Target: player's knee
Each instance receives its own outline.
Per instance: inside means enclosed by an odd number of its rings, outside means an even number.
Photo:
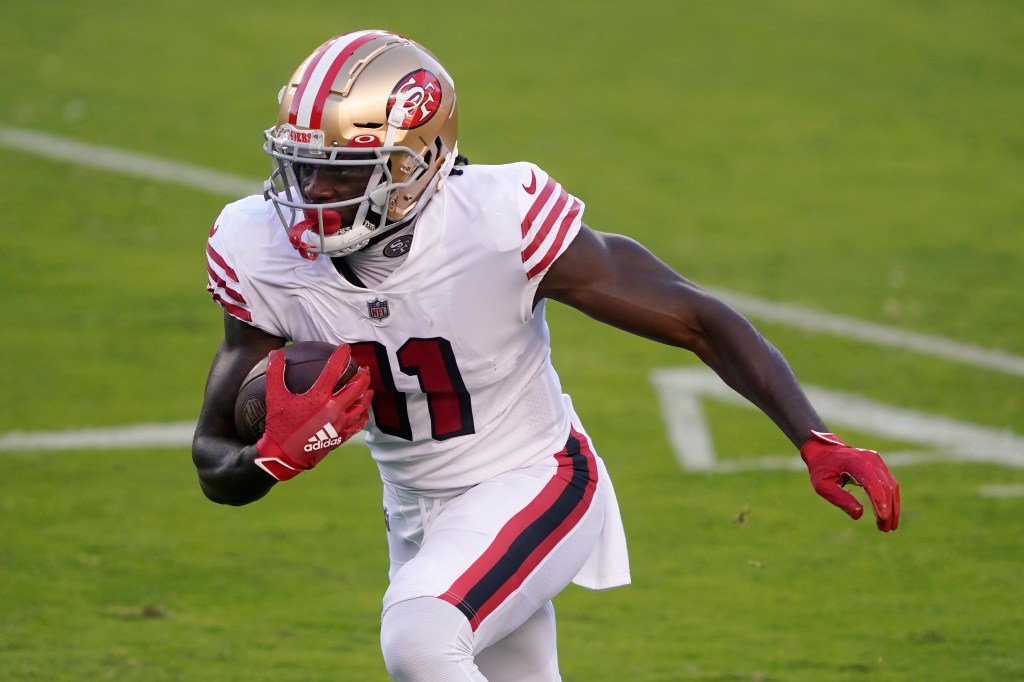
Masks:
[[[386,668],[394,680],[405,682],[435,682],[440,679],[474,679],[465,675],[476,667],[473,661],[473,634],[468,622],[461,612],[450,604],[435,598],[427,597],[400,602],[387,610],[382,619],[381,646]]]

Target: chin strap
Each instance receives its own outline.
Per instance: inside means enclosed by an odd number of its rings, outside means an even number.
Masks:
[[[379,187],[383,170],[390,161],[390,152],[385,152],[382,157],[382,162],[376,165],[367,184],[368,188],[374,188],[368,193],[369,201],[361,203],[352,225],[358,225],[365,222],[367,214],[371,208],[381,216],[381,227],[386,220],[388,196],[389,192],[383,187]],[[387,128],[382,146],[389,149],[393,144],[398,131],[408,114],[406,104],[412,95],[406,94],[399,94],[387,118]]]
[[[445,160],[437,173],[438,179],[434,186],[433,191],[440,190],[445,183],[456,163],[458,158],[458,147],[457,142],[453,146],[452,151],[446,156]]]

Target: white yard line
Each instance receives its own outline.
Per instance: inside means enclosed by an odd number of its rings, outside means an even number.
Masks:
[[[1024,357],[943,338],[913,332],[721,289],[712,289],[715,293],[749,317],[802,329],[904,350],[1014,376],[1024,376]],[[84,143],[35,131],[0,125],[0,146],[43,157],[183,186],[238,198],[259,191],[263,181],[214,171],[201,167],[108,147]],[[0,436],[0,450],[89,448],[96,447],[156,447],[189,444],[194,423],[173,423],[61,432],[31,433],[12,433]],[[699,447],[694,450],[707,452],[706,448]]]
[[[0,126],[0,146],[18,150],[38,156],[82,166],[122,173],[127,175],[180,185],[219,194],[241,197],[261,191],[263,181],[245,178],[200,167],[109,147],[94,145],[29,130]]]
[[[190,446],[196,425],[195,420],[165,423],[137,424],[127,426],[55,431],[25,432],[15,431],[0,436],[0,451],[44,451],[67,450],[174,448]],[[360,433],[345,444],[364,443],[364,434]]]
[[[1024,497],[1024,485],[1004,484],[995,484],[991,485],[984,485],[979,488],[979,494],[984,497],[995,498],[1011,498]]]
[[[747,316],[802,329],[866,342],[876,345],[914,351],[920,354],[969,365],[1009,375],[1024,376],[1024,357],[1013,355],[1002,351],[984,348],[943,338],[908,331],[854,318],[841,316],[791,304],[775,302],[740,293],[719,289],[711,290]]]
[[[1008,429],[997,429],[872,401],[863,397],[805,385],[806,394],[826,423],[895,441],[914,444],[913,451],[886,453],[887,461],[904,465],[925,462],[949,461],[986,462],[1014,468],[1024,468],[1024,437]],[[795,455],[784,457],[745,458],[725,460],[718,457],[702,402],[708,400],[754,409],[753,405],[729,387],[710,369],[695,366],[657,369],[652,372],[651,379],[658,392],[670,443],[682,468],[695,471],[728,472],[749,468],[763,469],[802,468],[800,461]]]
[[[42,432],[11,432],[0,436],[0,451],[67,450],[142,448],[179,447],[190,444],[195,427],[195,421],[154,424],[136,424],[131,426]]]

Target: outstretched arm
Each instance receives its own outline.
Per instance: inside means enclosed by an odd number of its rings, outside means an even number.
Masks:
[[[804,393],[785,358],[737,311],[672,270],[639,243],[623,236],[596,232],[585,226],[548,272],[539,287],[537,298],[551,298],[571,306],[600,321],[631,333],[692,351],[734,389],[769,416],[801,452],[810,469],[816,491],[857,519],[864,510],[854,497],[840,487],[851,481],[864,486],[870,496],[880,530],[896,529],[899,505],[898,486],[875,452],[872,459],[862,451],[836,442],[828,459],[817,455],[815,434],[828,431]],[[815,472],[827,463],[828,473]]]
[[[578,309],[593,318],[631,333],[692,351],[731,387],[766,413],[798,448],[808,439],[811,430],[825,431],[824,425],[805,396],[785,359],[746,319],[729,306],[678,274],[634,240],[619,235],[599,233],[584,227],[571,245],[555,263],[542,282],[538,296],[554,299]]]

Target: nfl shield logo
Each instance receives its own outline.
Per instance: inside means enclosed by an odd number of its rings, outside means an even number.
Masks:
[[[369,318],[374,319],[381,320],[388,317],[390,313],[389,308],[388,301],[379,299],[375,299],[367,303]]]

